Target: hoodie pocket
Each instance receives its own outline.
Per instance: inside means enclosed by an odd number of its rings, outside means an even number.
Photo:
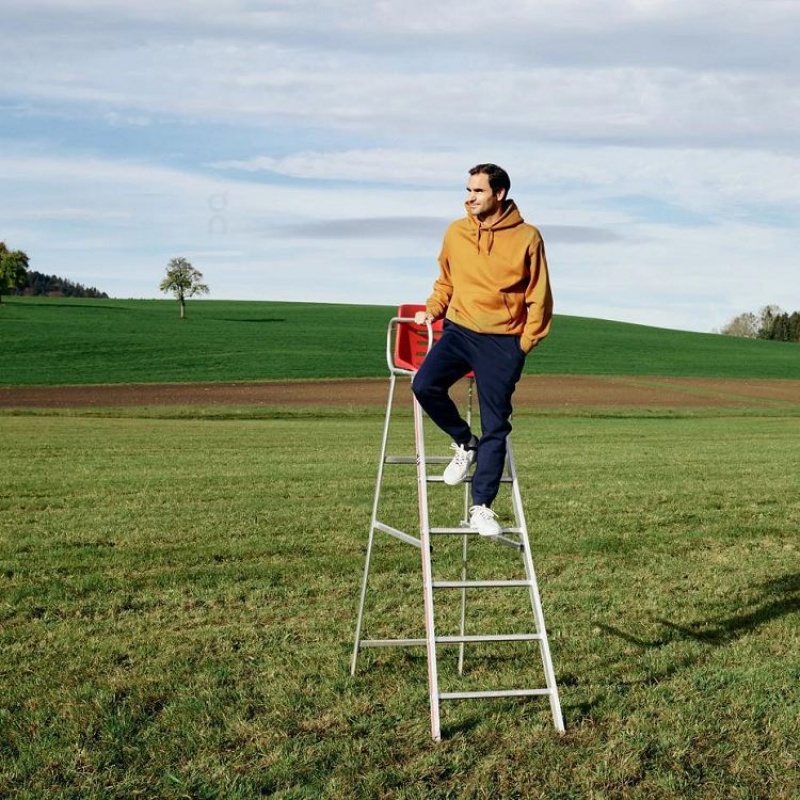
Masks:
[[[524,305],[524,294],[515,292],[503,292],[502,296],[505,307],[508,314],[508,321],[510,329],[520,325],[524,325],[525,320]]]

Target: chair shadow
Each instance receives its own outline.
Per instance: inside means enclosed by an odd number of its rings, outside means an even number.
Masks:
[[[756,602],[747,604],[753,609],[743,613],[702,619],[686,624],[679,624],[665,618],[651,618],[668,630],[662,637],[646,639],[606,623],[598,623],[597,627],[609,634],[641,649],[661,648],[679,641],[695,641],[711,647],[720,647],[731,643],[764,625],[787,615],[800,611],[800,574],[787,574],[756,585],[754,594],[759,598]],[[632,681],[611,682],[605,686],[607,690],[619,689],[634,683],[640,685],[656,685],[697,664],[703,655],[683,653],[657,671]],[[574,718],[589,718],[601,701],[601,697],[597,696],[592,699],[581,700],[577,698],[564,706],[565,715]],[[561,678],[559,682],[562,687],[580,686],[582,681],[576,676],[570,674]]]
[[[690,639],[714,646],[720,646],[735,640],[767,623],[786,615],[800,611],[800,574],[789,574],[764,582],[758,586],[759,593],[763,596],[756,608],[745,613],[718,618],[702,619],[685,626],[663,618],[652,619],[685,639]],[[597,627],[636,646],[654,648],[661,647],[675,640],[674,635],[648,640],[643,639],[604,623],[600,623]]]

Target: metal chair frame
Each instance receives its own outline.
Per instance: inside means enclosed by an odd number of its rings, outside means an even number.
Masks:
[[[364,648],[410,646],[425,646],[427,650],[428,680],[432,738],[438,742],[441,738],[440,705],[442,701],[477,698],[545,696],[549,699],[554,726],[559,733],[564,731],[559,695],[549,647],[541,601],[529,540],[511,441],[507,439],[507,457],[502,483],[510,486],[515,525],[502,528],[502,534],[489,541],[514,548],[521,553],[526,578],[516,580],[467,580],[468,540],[478,533],[468,528],[469,478],[464,486],[464,518],[457,527],[430,527],[427,484],[442,481],[441,476],[428,475],[428,465],[448,463],[449,457],[426,456],[423,411],[414,397],[413,410],[415,433],[415,456],[387,455],[397,378],[406,376],[411,378],[440,331],[441,325],[417,325],[410,314],[425,307],[404,305],[390,321],[387,332],[386,355],[390,381],[372,512],[350,669],[355,676],[359,652]],[[425,628],[426,638],[363,639],[364,614],[376,532],[384,533],[419,549],[421,553]],[[538,642],[546,687],[481,691],[442,692],[439,687],[437,645],[459,645],[458,673],[463,675],[465,644],[478,642]],[[532,633],[466,635],[466,591],[491,587],[528,587],[535,629]],[[416,537],[379,519],[384,470],[387,464],[416,464],[420,535]],[[456,581],[434,580],[431,537],[459,535],[463,537],[461,579]],[[461,590],[459,635],[436,635],[434,607],[434,590]],[[471,423],[474,376],[469,374],[468,379],[466,418]]]

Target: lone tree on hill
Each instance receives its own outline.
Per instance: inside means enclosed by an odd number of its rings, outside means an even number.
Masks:
[[[210,290],[207,284],[202,282],[203,274],[197,270],[184,258],[178,257],[170,260],[166,269],[166,276],[160,284],[160,290],[165,293],[171,292],[180,303],[180,318],[185,318],[185,299],[200,294],[207,294]]]
[[[24,283],[27,275],[29,260],[27,254],[22,251],[9,251],[5,243],[0,240],[0,303],[2,303],[2,292],[6,289],[13,290]]]

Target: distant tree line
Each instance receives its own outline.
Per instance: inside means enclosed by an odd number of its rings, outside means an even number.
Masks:
[[[52,296],[98,298],[107,299],[108,295],[93,287],[87,287],[79,283],[54,275],[48,275],[29,269],[29,256],[22,250],[10,250],[4,242],[0,240],[0,304],[3,294],[29,296],[45,295]]]
[[[23,284],[17,287],[14,293],[18,295],[30,295],[37,296],[41,295],[71,297],[78,297],[108,299],[108,294],[100,291],[94,287],[87,287],[82,284],[54,275],[47,275],[34,270],[29,270]]]
[[[720,330],[723,335],[791,342],[800,342],[800,312],[796,311],[789,313],[784,311],[776,305],[767,305],[757,314],[750,312],[744,313],[735,317]]]

